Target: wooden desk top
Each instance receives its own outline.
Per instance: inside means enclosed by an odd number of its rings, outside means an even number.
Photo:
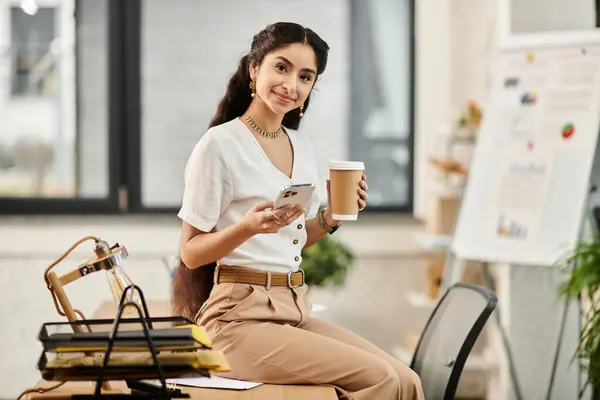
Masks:
[[[200,388],[185,387],[177,386],[185,393],[190,394],[190,400],[200,400],[204,399],[219,400],[297,400],[301,399],[322,400],[333,400],[338,399],[334,387],[318,386],[271,385],[264,384],[255,388],[246,390],[223,390]],[[69,399],[72,394],[79,394],[88,393],[92,394],[95,388],[95,383],[87,382],[69,382],[61,387],[45,394],[30,394],[28,400],[50,400]],[[124,382],[116,382],[112,381],[111,385],[113,389],[128,391]],[[51,386],[57,382],[40,381],[36,387],[46,387]]]
[[[192,400],[200,400],[204,399],[219,400],[295,400],[303,399],[320,400],[333,400],[338,399],[334,387],[320,386],[276,385],[265,384],[248,390],[230,390],[197,388],[178,386],[184,393],[189,393]],[[69,399],[72,394],[93,393],[96,384],[92,382],[70,382],[46,394],[33,393],[28,395],[27,399],[32,400],[48,400]],[[170,316],[170,306],[168,301],[147,299],[148,310],[152,317]],[[93,319],[114,318],[117,309],[111,300],[101,304],[91,318]],[[128,391],[124,381],[110,381],[112,388],[122,391]],[[58,382],[49,382],[42,380],[34,387],[50,387]]]

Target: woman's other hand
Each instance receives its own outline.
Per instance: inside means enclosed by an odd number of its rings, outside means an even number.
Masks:
[[[359,184],[359,191],[358,189],[359,198],[358,203],[359,207],[359,211],[361,211],[366,207],[366,203],[368,198],[368,186],[366,181],[367,177],[363,174],[361,180]]]
[[[366,207],[366,203],[368,198],[368,186],[366,181],[367,177],[363,174],[360,182],[358,192],[359,196],[358,203],[359,211],[362,211]],[[340,223],[340,221],[333,219],[331,211],[330,181],[329,178],[326,183],[327,195],[327,207],[323,216],[327,224],[332,227]]]
[[[241,222],[246,230],[253,234],[263,234],[276,233],[280,229],[290,224],[302,215],[304,211],[300,206],[292,205],[287,205],[274,210],[272,209],[274,205],[274,201],[266,201],[254,205],[247,213]]]

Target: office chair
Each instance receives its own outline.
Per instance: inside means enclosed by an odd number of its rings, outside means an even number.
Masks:
[[[497,297],[492,291],[483,287],[461,283],[456,283],[447,290],[433,311],[421,335],[410,365],[413,370],[420,376],[424,393],[426,399],[437,400],[450,400],[454,398],[465,363],[475,343],[487,321],[497,304]]]

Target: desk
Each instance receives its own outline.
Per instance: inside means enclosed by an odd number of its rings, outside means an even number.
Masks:
[[[215,400],[291,400],[309,399],[314,400],[336,400],[337,396],[334,388],[326,386],[273,385],[265,384],[248,390],[223,390],[187,387],[178,386],[185,393],[189,393],[192,400],[210,399]],[[61,387],[45,394],[32,393],[26,399],[33,400],[68,399],[70,395],[82,393],[93,393],[96,383],[84,382],[69,382]],[[152,300],[148,299],[147,303],[149,311],[151,317],[169,316],[171,308],[167,300]],[[93,319],[114,318],[117,309],[111,300],[101,304],[91,318]],[[121,381],[110,381],[113,389],[127,390],[125,383]],[[41,380],[35,387],[48,387],[58,383]]]
[[[222,390],[186,387],[180,387],[183,393],[190,393],[190,400],[200,400],[204,399],[219,400],[298,400],[302,399],[321,400],[334,400],[338,398],[333,387],[315,386],[275,385],[265,384],[258,387],[247,390]],[[51,392],[44,394],[31,394],[26,399],[33,400],[49,400],[68,399],[71,394],[92,393],[96,385],[88,382],[70,382]],[[119,382],[111,381],[111,385],[113,389],[126,389],[125,382]],[[40,381],[37,386],[45,387],[52,386],[55,382]]]

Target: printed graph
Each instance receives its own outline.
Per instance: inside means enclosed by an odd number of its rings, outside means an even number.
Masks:
[[[524,225],[513,218],[509,219],[503,214],[498,218],[497,229],[497,233],[498,237],[504,238],[521,239],[526,239],[528,231]]]

